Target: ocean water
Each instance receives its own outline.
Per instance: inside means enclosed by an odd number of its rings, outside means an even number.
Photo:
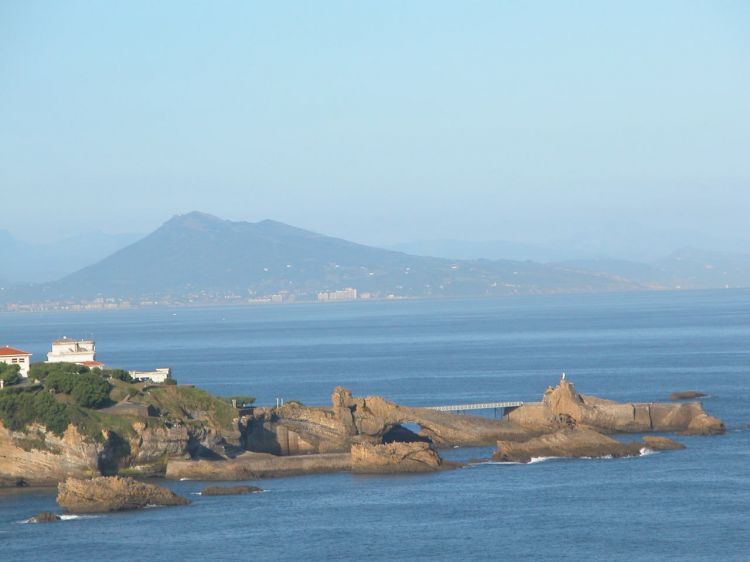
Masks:
[[[707,391],[704,407],[727,423],[727,435],[715,437],[678,437],[688,448],[627,459],[577,460],[549,459],[527,465],[482,463],[439,474],[395,476],[318,475],[250,482],[268,491],[248,496],[201,498],[202,481],[160,482],[194,500],[192,506],[70,519],[46,526],[23,523],[37,512],[56,509],[53,490],[0,490],[0,560],[335,560],[484,560],[489,558],[555,560],[750,560],[750,291],[720,291],[524,297],[484,300],[366,302],[310,305],[47,314],[0,314],[0,343],[25,348],[41,360],[55,337],[95,337],[99,359],[111,365],[132,368],[172,367],[176,379],[222,394],[253,394],[261,404],[274,404],[276,397],[326,405],[333,387],[340,384],[359,394],[378,394],[405,404],[423,405],[504,400],[537,400],[564,370],[580,391],[622,401],[662,401],[674,390]],[[490,456],[492,448],[443,450],[444,457],[459,460]]]

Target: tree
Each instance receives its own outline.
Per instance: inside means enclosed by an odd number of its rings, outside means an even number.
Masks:
[[[54,373],[79,374],[87,373],[91,370],[88,367],[71,363],[60,362],[58,363],[53,363],[35,362],[30,365],[29,374],[29,378],[43,381],[50,375]]]
[[[10,364],[0,363],[0,380],[2,380],[5,386],[14,385],[21,381],[20,366],[16,364]]]
[[[71,395],[76,403],[80,406],[88,408],[96,408],[101,407],[108,402],[111,385],[99,375],[89,372],[79,374],[68,372],[56,371],[51,373],[45,378],[44,383],[45,388],[58,392]]]
[[[111,385],[100,377],[93,374],[78,375],[78,379],[75,383],[72,392],[72,396],[78,405],[87,408],[98,408],[104,406],[109,400],[109,393],[111,389]]]

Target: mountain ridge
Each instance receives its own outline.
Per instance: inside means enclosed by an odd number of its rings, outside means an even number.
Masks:
[[[420,256],[364,245],[314,232],[269,219],[257,222],[233,221],[196,211],[172,217],[147,236],[55,282],[28,288],[16,297],[25,300],[66,300],[167,298],[177,301],[231,298],[256,298],[280,292],[313,301],[319,291],[333,291],[349,287],[376,297],[475,296],[561,292],[636,290],[642,288],[640,284],[599,273],[582,272],[562,267],[510,260],[455,260]]]

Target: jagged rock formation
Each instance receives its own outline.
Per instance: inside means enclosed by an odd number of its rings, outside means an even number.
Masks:
[[[666,438],[644,439],[643,443],[634,442],[624,443],[590,429],[574,428],[565,428],[539,437],[535,437],[523,442],[507,441],[498,441],[497,450],[493,456],[493,460],[499,461],[527,463],[535,458],[556,457],[595,458],[636,456],[640,454],[642,449],[660,450],[684,448],[682,445]]]
[[[572,383],[562,379],[557,387],[548,389],[545,393],[541,404],[527,404],[510,413],[508,420],[524,427],[548,431],[565,425],[592,428],[606,433],[619,432],[633,433],[652,432],[679,432],[689,434],[716,434],[724,432],[724,426],[721,421],[706,414],[699,402],[677,404],[657,403],[621,403],[579,394]]]
[[[444,465],[442,459],[428,443],[420,442],[404,443],[394,442],[385,444],[374,444],[364,443],[353,445],[351,450],[352,460],[352,472],[373,474],[380,473],[410,473],[433,472],[442,468],[455,467],[456,465]]]
[[[517,429],[501,421],[475,416],[463,416],[426,409],[401,406],[377,396],[360,398],[354,398],[349,390],[337,386],[332,395],[332,407],[328,409],[289,404],[269,410],[259,409],[252,415],[242,419],[245,447],[250,450],[268,452],[280,455],[338,452],[348,452],[353,445],[362,443],[379,444],[393,440],[406,440],[431,442],[437,446],[463,445],[468,446],[489,444]],[[418,424],[423,430],[417,435],[404,428],[402,424]]]
[[[149,505],[166,506],[188,505],[190,501],[165,488],[158,486],[137,481],[133,479],[113,476],[85,479],[69,478],[58,485],[57,503],[65,510],[72,513],[92,513],[111,512],[144,508]]]
[[[317,473],[349,471],[351,467],[351,453],[334,453],[307,455],[281,456],[263,453],[246,452],[232,459],[220,460],[170,460],[167,465],[166,478],[171,479],[221,480],[225,481],[252,480],[263,478],[278,477]]]
[[[255,486],[231,486],[227,487],[215,486],[210,486],[205,488],[201,492],[201,496],[213,496],[236,495],[241,495],[265,491],[263,489]]]

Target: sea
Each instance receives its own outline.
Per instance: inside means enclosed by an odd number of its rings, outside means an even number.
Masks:
[[[206,308],[150,309],[71,313],[0,314],[0,343],[26,349],[42,360],[52,340],[63,336],[96,339],[98,359],[112,366],[136,369],[170,367],[176,379],[222,395],[254,395],[260,405],[295,399],[311,405],[329,404],[332,389],[339,384],[359,395],[380,395],[399,403],[418,406],[512,400],[535,401],[565,373],[580,392],[622,401],[664,401],[672,391],[705,391],[704,408],[726,422],[727,434],[713,437],[675,437],[688,448],[623,459],[540,459],[528,465],[474,461],[462,469],[425,475],[359,476],[343,473],[248,481],[266,491],[246,496],[201,497],[202,481],[159,482],[193,500],[190,506],[65,519],[54,524],[26,524],[28,518],[42,511],[57,511],[54,488],[0,490],[0,560],[210,561],[215,560],[629,560],[750,560],[750,290],[722,290],[516,297],[462,300],[411,300]],[[466,461],[491,457],[492,447],[444,450],[444,458]]]

